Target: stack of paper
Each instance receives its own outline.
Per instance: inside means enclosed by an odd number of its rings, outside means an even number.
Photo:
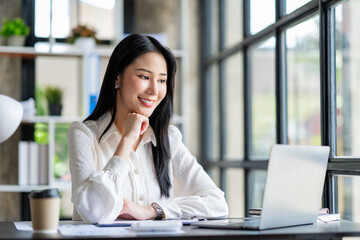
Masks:
[[[321,222],[337,221],[340,220],[340,214],[329,214],[329,209],[327,208],[320,208],[319,213],[318,220],[316,221]],[[249,210],[249,215],[254,216],[260,216],[261,214],[261,208],[252,208],[250,209]]]
[[[19,185],[44,185],[48,183],[48,161],[49,157],[48,144],[44,145],[31,141],[20,141],[19,146],[18,169],[19,167],[18,181]]]

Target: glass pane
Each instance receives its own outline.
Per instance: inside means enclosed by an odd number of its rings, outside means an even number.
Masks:
[[[353,221],[360,222],[360,191],[359,193],[360,186],[360,176],[353,176],[339,175],[333,177],[337,180],[338,194],[338,208],[341,219]]]
[[[219,48],[219,1],[217,0],[213,0],[211,1],[212,5],[211,24],[211,35],[212,33],[211,39],[212,37],[211,44],[211,50],[212,50],[211,54],[214,54],[218,52]]]
[[[97,38],[102,39],[114,39],[114,34],[115,36],[114,29],[115,29],[114,22],[115,24],[114,14],[115,0],[81,0],[79,6],[79,24],[83,24],[93,28],[96,32]]]
[[[245,216],[244,209],[245,204],[244,185],[244,170],[242,169],[228,169],[226,172],[226,184],[227,182],[226,191],[226,198],[229,208],[229,217],[243,217]]]
[[[64,38],[68,37],[70,29],[70,11],[69,0],[52,0],[52,33],[53,37],[58,38]],[[50,0],[36,0],[35,5],[35,37],[42,37],[46,38],[50,37],[50,8],[51,8],[50,4]]]
[[[56,124],[55,129],[55,152],[53,168],[55,178],[62,181],[71,181],[71,176],[70,174],[69,165],[68,148],[66,135],[70,124]]]
[[[249,208],[261,208],[262,206],[262,202],[264,191],[265,186],[266,174],[267,172],[264,170],[251,170],[249,173],[249,197],[248,195],[249,203]],[[248,215],[248,213],[245,214]]]
[[[266,27],[274,23],[275,21],[275,0],[251,0],[250,3],[250,30],[251,34],[254,34],[260,31]]]
[[[49,37],[50,35],[50,0],[36,0],[35,3],[35,36],[38,37]]]
[[[209,109],[211,112],[211,120],[207,119],[210,121],[211,125],[211,129],[213,129],[212,133],[208,133],[211,140],[211,143],[210,156],[212,159],[216,159],[218,160],[220,156],[220,122],[219,115],[220,117],[219,105],[220,101],[219,90],[219,69],[218,65],[213,64],[211,68],[211,78],[208,78],[209,81],[211,81],[211,93],[210,100],[211,98],[211,103],[209,103],[210,108]]]
[[[226,0],[225,3],[225,35],[225,46],[228,47],[235,45],[237,43],[242,40],[243,36],[243,32],[242,28],[243,24],[242,18],[242,14],[238,13],[242,13],[242,9],[243,1],[241,0]]]
[[[320,73],[319,50],[319,17],[314,17],[291,28],[286,31],[287,57],[288,99],[288,138],[289,144],[321,145],[320,118]]]
[[[275,109],[275,39],[272,37],[266,41],[249,49],[250,65],[250,71],[252,90],[251,88],[252,114],[252,127],[251,131],[252,143],[252,151],[251,153],[252,157],[268,157],[271,145],[275,143],[276,132],[275,121],[276,114]]]
[[[215,168],[212,168],[208,170],[207,171],[208,175],[209,175],[216,185],[218,187],[220,187],[220,172],[219,168],[213,167]]]
[[[70,11],[69,0],[66,1],[62,0],[52,0],[52,5],[53,3],[52,10],[52,34],[54,38],[65,38],[69,36],[70,30]]]
[[[225,69],[225,96],[226,116],[226,143],[225,158],[229,160],[238,160],[243,159],[244,154],[243,149],[244,136],[243,130],[244,126],[243,121],[243,69],[243,56],[241,53],[233,55],[224,61]]]
[[[302,6],[311,1],[312,0],[287,0],[286,3],[286,13],[288,14],[292,12]]]
[[[358,124],[360,116],[360,108],[359,110],[360,96],[358,93],[360,90],[359,80],[360,70],[360,55],[358,54],[360,49],[360,43],[359,38],[360,30],[357,26],[360,19],[358,13],[360,10],[360,1],[349,1],[335,7],[336,17],[336,81],[337,103],[337,155],[342,156],[360,156],[360,148],[358,147],[360,143],[360,135],[356,133],[360,132],[360,125]]]
[[[179,70],[182,69],[183,65],[182,67],[183,60],[182,62],[181,59],[176,59],[176,62],[178,71],[176,71],[175,80],[174,102],[174,106],[173,113],[177,115],[183,115],[182,108],[183,101],[182,97],[184,94],[182,89],[184,84],[182,81],[183,80],[182,75],[182,71]]]

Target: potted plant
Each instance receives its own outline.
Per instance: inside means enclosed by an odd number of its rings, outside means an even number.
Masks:
[[[57,116],[61,115],[62,105],[62,97],[63,93],[61,88],[57,87],[47,86],[44,90],[44,95],[48,103],[49,111],[50,115],[57,115]]]
[[[79,24],[74,28],[71,31],[70,37],[66,40],[70,43],[74,43],[76,47],[79,47],[85,49],[90,49],[95,47],[98,41],[96,37],[96,31],[90,27],[83,25]]]
[[[29,35],[30,31],[30,29],[25,23],[22,18],[19,17],[11,20],[7,18],[3,19],[2,26],[2,30],[1,28],[0,34],[2,38],[7,40],[7,44],[11,46],[23,46],[25,42],[25,37]]]

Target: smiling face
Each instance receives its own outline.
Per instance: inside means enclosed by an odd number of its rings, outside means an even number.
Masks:
[[[139,57],[125,69],[123,74],[117,78],[116,82],[120,84],[120,87],[117,92],[117,103],[118,108],[117,110],[122,116],[126,116],[129,113],[134,112],[145,116],[149,118],[157,106],[158,106],[165,96],[167,91],[167,67],[165,59],[160,53],[154,52],[148,52]]]

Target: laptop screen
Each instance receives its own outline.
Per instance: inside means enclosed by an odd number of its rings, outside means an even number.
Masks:
[[[260,225],[259,229],[314,223],[317,219],[319,209],[321,205],[321,200],[329,153],[329,147],[325,146],[306,146],[284,145],[273,145],[270,154],[268,169],[262,207]]]

